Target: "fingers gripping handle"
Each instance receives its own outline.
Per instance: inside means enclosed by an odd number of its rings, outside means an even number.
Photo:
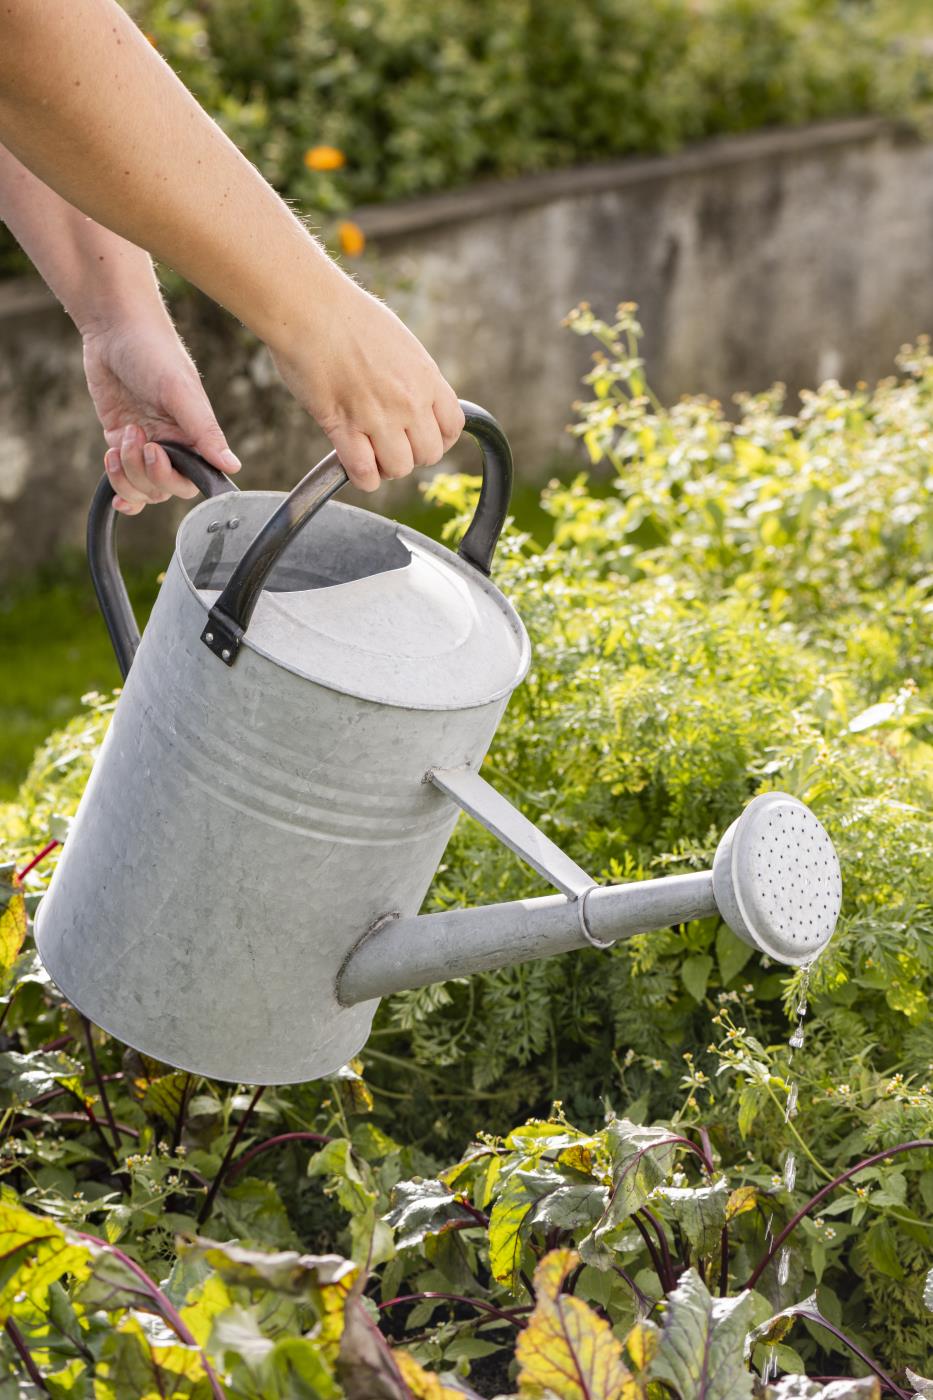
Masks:
[[[87,552],[92,581],[122,676],[126,678],[140,641],[139,630],[120,569],[116,545],[117,512],[111,507],[115,492],[106,474],[101,479],[93,496],[87,526]],[[226,476],[188,448],[170,442],[162,444],[174,468],[193,483],[204,495],[210,497],[237,490],[236,486]]]
[[[349,480],[335,452],[331,452],[307,474],[275,511],[250,544],[210,612],[200,640],[229,667],[235,663],[239,649],[266,580],[289,543],[327,501]],[[492,416],[475,404],[460,401],[465,417],[465,431],[479,443],[483,458],[482,490],[475,514],[459,548],[459,555],[485,575],[490,573],[493,554],[506,517],[512,486],[512,454],[503,430]]]

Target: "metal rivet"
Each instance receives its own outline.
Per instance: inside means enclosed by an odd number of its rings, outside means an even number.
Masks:
[[[207,532],[211,533],[215,532],[221,528],[221,522],[217,521],[213,521],[207,525]]]
[[[240,522],[239,517],[232,517],[227,523],[227,529],[233,530],[237,528]]]
[[[231,654],[230,650],[226,648],[222,650],[221,655],[225,661],[230,659]]]
[[[209,644],[213,642],[214,636],[212,632],[205,632],[205,641]]]

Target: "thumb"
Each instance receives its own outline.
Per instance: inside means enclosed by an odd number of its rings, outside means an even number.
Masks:
[[[228,445],[226,437],[217,420],[211,405],[199,382],[190,388],[173,406],[178,429],[186,442],[212,465],[226,473],[234,473],[240,470],[241,462]]]

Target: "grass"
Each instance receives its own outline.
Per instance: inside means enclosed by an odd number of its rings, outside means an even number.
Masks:
[[[0,657],[0,800],[14,796],[35,751],[49,732],[81,709],[81,696],[91,690],[107,691],[120,684],[120,676],[83,559],[73,556],[6,591],[0,603]],[[520,526],[544,543],[550,534],[550,520],[539,507],[540,485],[523,482],[516,485],[512,510]],[[143,626],[158,592],[158,580],[166,560],[127,573],[127,584],[137,617]],[[397,514],[403,522],[433,537],[439,537],[440,512],[419,499]],[[554,471],[565,479],[579,469],[577,463],[558,463]]]

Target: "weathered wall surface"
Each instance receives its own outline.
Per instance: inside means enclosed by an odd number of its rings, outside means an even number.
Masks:
[[[639,301],[650,377],[663,400],[691,391],[726,396],[782,379],[795,389],[833,376],[848,381],[887,374],[900,343],[933,328],[933,149],[880,122],[862,121],[713,142],[670,158],[640,159],[538,176],[360,213],[372,250],[361,272],[412,324],[463,396],[482,402],[502,419],[514,443],[519,471],[539,474],[568,442],[564,429],[592,348],[559,326],[567,311],[583,298],[607,316],[620,299]],[[100,467],[100,435],[83,388],[79,345],[65,317],[33,282],[0,286],[0,575],[81,543],[85,505]],[[183,312],[184,327],[221,418],[245,464],[243,484],[283,486],[296,479],[326,446],[278,383],[263,350],[227,318],[197,303]],[[166,506],[123,531],[164,547],[173,511]],[[403,485],[379,497],[389,509]]]

